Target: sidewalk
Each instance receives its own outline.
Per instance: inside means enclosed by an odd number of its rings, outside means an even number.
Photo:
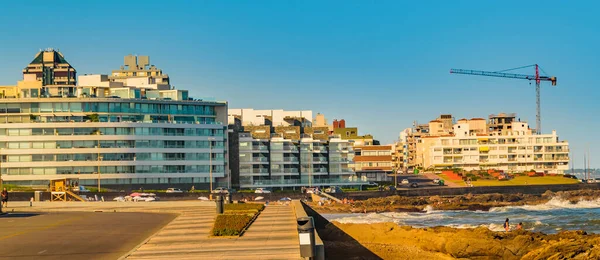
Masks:
[[[299,253],[299,244],[294,215],[291,206],[273,205],[268,205],[242,237],[232,238],[209,238],[215,215],[215,209],[213,204],[200,210],[183,210],[181,215],[156,234],[146,243],[133,252],[127,259],[165,259],[169,258],[186,259],[301,259]]]

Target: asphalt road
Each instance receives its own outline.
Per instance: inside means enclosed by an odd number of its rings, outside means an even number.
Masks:
[[[0,217],[0,259],[118,259],[175,218],[174,214],[86,212],[77,212],[75,213],[43,213],[39,215],[19,213],[8,214]]]

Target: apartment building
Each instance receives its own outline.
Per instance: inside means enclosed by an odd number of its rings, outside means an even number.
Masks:
[[[227,159],[225,129],[227,103],[189,99],[185,90],[174,90],[180,94],[165,98],[161,97],[161,91],[174,92],[170,87],[164,90],[110,81],[107,75],[88,75],[78,76],[79,85],[56,85],[60,79],[48,79],[53,85],[44,85],[44,81],[32,76],[29,70],[24,72],[24,80],[13,86],[2,86],[0,90],[21,93],[18,97],[5,97],[0,100],[0,146],[2,179],[7,183],[22,185],[35,185],[46,186],[51,179],[78,178],[81,185],[97,185],[99,180],[102,187],[137,188],[141,186],[146,188],[171,186],[187,188],[192,186],[207,187],[210,182],[223,181]],[[58,53],[40,54],[44,58]],[[56,95],[61,88],[66,92]]]
[[[395,169],[394,157],[395,145],[372,145],[370,146],[354,146],[355,155],[354,158],[354,170],[359,178],[367,179],[369,181],[391,181]]]
[[[555,130],[550,134],[537,135],[531,130],[526,122],[512,121],[505,123],[501,131],[495,131],[489,134],[478,133],[471,128],[472,124],[463,121],[454,125],[453,130],[454,134],[446,136],[432,136],[423,139],[420,148],[424,151],[424,157],[429,159],[424,161],[424,168],[432,167],[436,169],[453,168],[461,168],[465,170],[495,169],[507,172],[519,172],[534,170],[538,172],[563,174],[569,168],[569,142],[559,140]]]
[[[234,187],[245,188],[267,187],[282,188],[310,186],[357,185],[366,184],[363,180],[358,179],[350,167],[353,156],[352,146],[350,142],[334,135],[330,135],[328,127],[311,127],[312,117],[312,111],[298,111],[266,110],[260,111],[248,109],[230,109],[229,114],[230,132],[229,130],[231,154],[230,159],[231,176],[234,181]]]

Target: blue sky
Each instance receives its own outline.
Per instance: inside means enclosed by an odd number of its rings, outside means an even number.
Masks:
[[[122,57],[128,54],[151,55],[151,62],[168,73],[177,88],[189,89],[195,97],[213,97],[230,102],[230,107],[266,109],[311,110],[325,114],[328,119],[346,119],[347,125],[358,126],[361,133],[370,133],[383,142],[393,142],[401,130],[412,125],[412,121],[427,122],[442,113],[452,113],[457,117],[483,117],[500,112],[514,112],[535,127],[535,90],[527,81],[448,74],[450,68],[499,70],[537,63],[549,74],[558,77],[558,87],[544,85],[542,89],[542,121],[544,133],[555,129],[563,140],[570,141],[577,168],[582,166],[583,151],[589,143],[592,155],[592,166],[600,168],[600,140],[597,133],[600,123],[596,74],[600,66],[600,20],[595,12],[599,4],[591,1],[566,2],[562,1],[228,1],[14,1],[3,3],[0,19],[0,84],[13,84],[21,78],[21,71],[40,48],[59,48],[79,73],[108,73],[122,64]],[[532,70],[517,71],[530,74]]]

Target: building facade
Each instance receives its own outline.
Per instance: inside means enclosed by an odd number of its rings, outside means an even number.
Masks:
[[[569,144],[565,141],[560,141],[555,131],[550,134],[534,134],[526,122],[512,121],[506,131],[489,134],[478,134],[471,131],[469,123],[457,123],[454,127],[454,135],[426,138],[428,142],[423,142],[423,149],[429,152],[424,156],[430,159],[425,162],[425,168],[432,167],[437,169],[452,168],[460,168],[466,170],[482,170],[489,169],[502,170],[506,172],[522,172],[532,170],[538,172],[563,174],[568,170],[569,158]]]
[[[365,184],[363,180],[358,179],[350,166],[353,156],[352,144],[348,141],[334,135],[330,135],[328,127],[311,127],[312,119],[306,115],[312,115],[311,111],[294,111],[268,110],[258,113],[254,112],[252,116],[246,117],[240,113],[247,115],[249,110],[241,110],[231,109],[229,113],[230,132],[230,147],[232,151],[237,149],[236,153],[232,152],[230,158],[231,174],[233,179],[239,179],[239,188],[271,187],[276,188],[295,188],[313,186],[358,185]],[[290,116],[274,116],[276,111],[281,114]],[[244,118],[250,118],[252,122],[244,122]]]
[[[171,98],[161,98],[158,92],[155,98],[148,98],[148,94],[158,90],[129,85],[108,83],[106,75],[87,75],[83,85],[72,86],[72,97],[24,97],[0,99],[0,146],[2,179],[6,182],[21,185],[47,185],[51,179],[78,178],[81,185],[97,185],[99,180],[102,186],[139,187],[166,186],[187,187],[208,187],[212,177],[213,182],[226,182],[227,150],[226,127],[227,103],[194,100],[182,95]],[[18,92],[30,92],[44,87],[40,80],[30,80],[13,87]]]
[[[395,146],[393,145],[373,145],[369,146],[354,146],[355,153],[354,162],[354,170],[359,178],[365,178],[369,181],[391,181],[395,168],[394,158]]]

